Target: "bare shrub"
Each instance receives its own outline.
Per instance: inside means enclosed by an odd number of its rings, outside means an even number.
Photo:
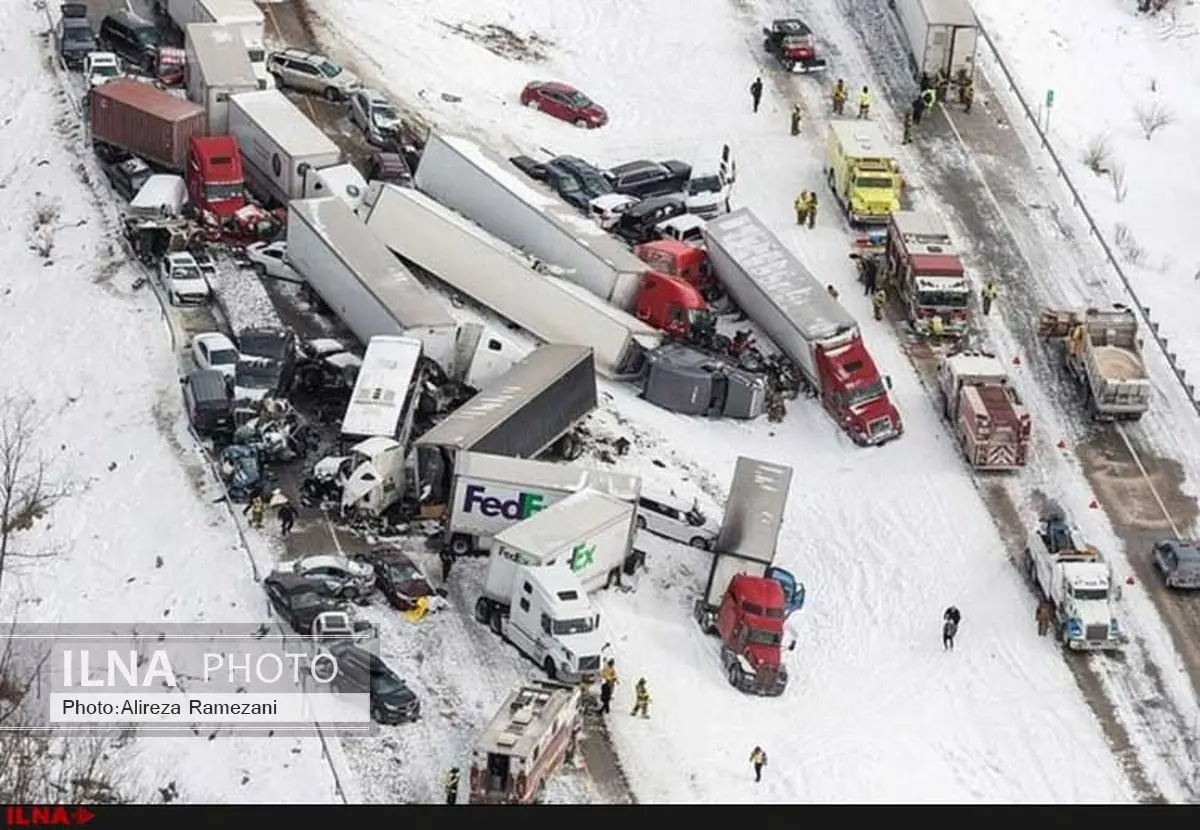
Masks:
[[[1105,175],[1108,171],[1111,160],[1111,147],[1107,136],[1101,134],[1095,136],[1091,139],[1082,155],[1082,162],[1096,175]]]
[[[1118,161],[1114,161],[1109,168],[1108,175],[1112,186],[1115,199],[1119,203],[1125,200],[1127,193],[1127,185],[1124,165]]]
[[[1138,123],[1142,130],[1146,140],[1150,140],[1155,132],[1174,122],[1174,115],[1171,110],[1159,101],[1153,101],[1135,105],[1135,115]]]
[[[1145,258],[1145,250],[1134,237],[1128,227],[1123,223],[1118,223],[1114,230],[1113,243],[1129,264],[1140,265]]]

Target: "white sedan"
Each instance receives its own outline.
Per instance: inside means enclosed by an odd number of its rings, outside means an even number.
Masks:
[[[236,366],[240,356],[235,346],[229,338],[218,332],[208,332],[195,335],[191,343],[192,356],[199,369],[215,370],[230,378],[234,377]]]
[[[369,596],[374,589],[376,576],[373,568],[369,565],[351,560],[342,555],[312,555],[295,562],[293,566],[294,573],[308,580],[322,582],[329,594],[347,599]]]
[[[211,289],[195,258],[188,252],[168,253],[160,262],[160,278],[172,305],[199,305],[209,301]]]
[[[245,256],[251,263],[251,267],[261,276],[267,276],[273,278],[299,282],[303,281],[301,276],[286,261],[287,242],[283,241],[277,241],[268,243],[262,242],[254,243],[245,247]]]

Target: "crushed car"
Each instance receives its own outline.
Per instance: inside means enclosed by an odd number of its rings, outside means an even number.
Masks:
[[[230,499],[236,503],[247,503],[253,494],[262,489],[264,481],[264,472],[258,450],[251,446],[234,444],[222,449],[218,461],[218,468]]]
[[[321,582],[329,593],[348,600],[369,596],[375,588],[375,572],[370,565],[355,561],[343,556],[330,554],[310,556],[296,561],[292,567],[294,573],[308,580]]]
[[[433,587],[423,572],[406,553],[396,548],[384,546],[356,557],[369,565],[374,569],[376,585],[394,609],[405,612],[414,611],[418,606],[422,599],[428,611],[440,610],[448,605],[445,599],[445,591]]]

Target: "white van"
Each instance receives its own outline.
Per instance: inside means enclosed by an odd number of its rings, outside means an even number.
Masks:
[[[730,211],[730,199],[732,188],[736,180],[736,165],[732,157],[729,145],[723,145],[720,159],[710,168],[700,168],[694,169],[685,191],[685,198],[688,212],[707,220]]]
[[[686,492],[683,487],[644,482],[638,502],[637,528],[673,540],[701,549],[711,550],[720,529],[720,523],[708,516],[700,509],[697,495],[693,492]]]

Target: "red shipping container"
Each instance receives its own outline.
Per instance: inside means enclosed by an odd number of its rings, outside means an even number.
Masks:
[[[182,172],[185,168],[190,137],[206,135],[207,117],[204,108],[148,84],[126,79],[118,79],[91,89],[90,120],[93,142],[102,142],[130,152],[171,171]]]

